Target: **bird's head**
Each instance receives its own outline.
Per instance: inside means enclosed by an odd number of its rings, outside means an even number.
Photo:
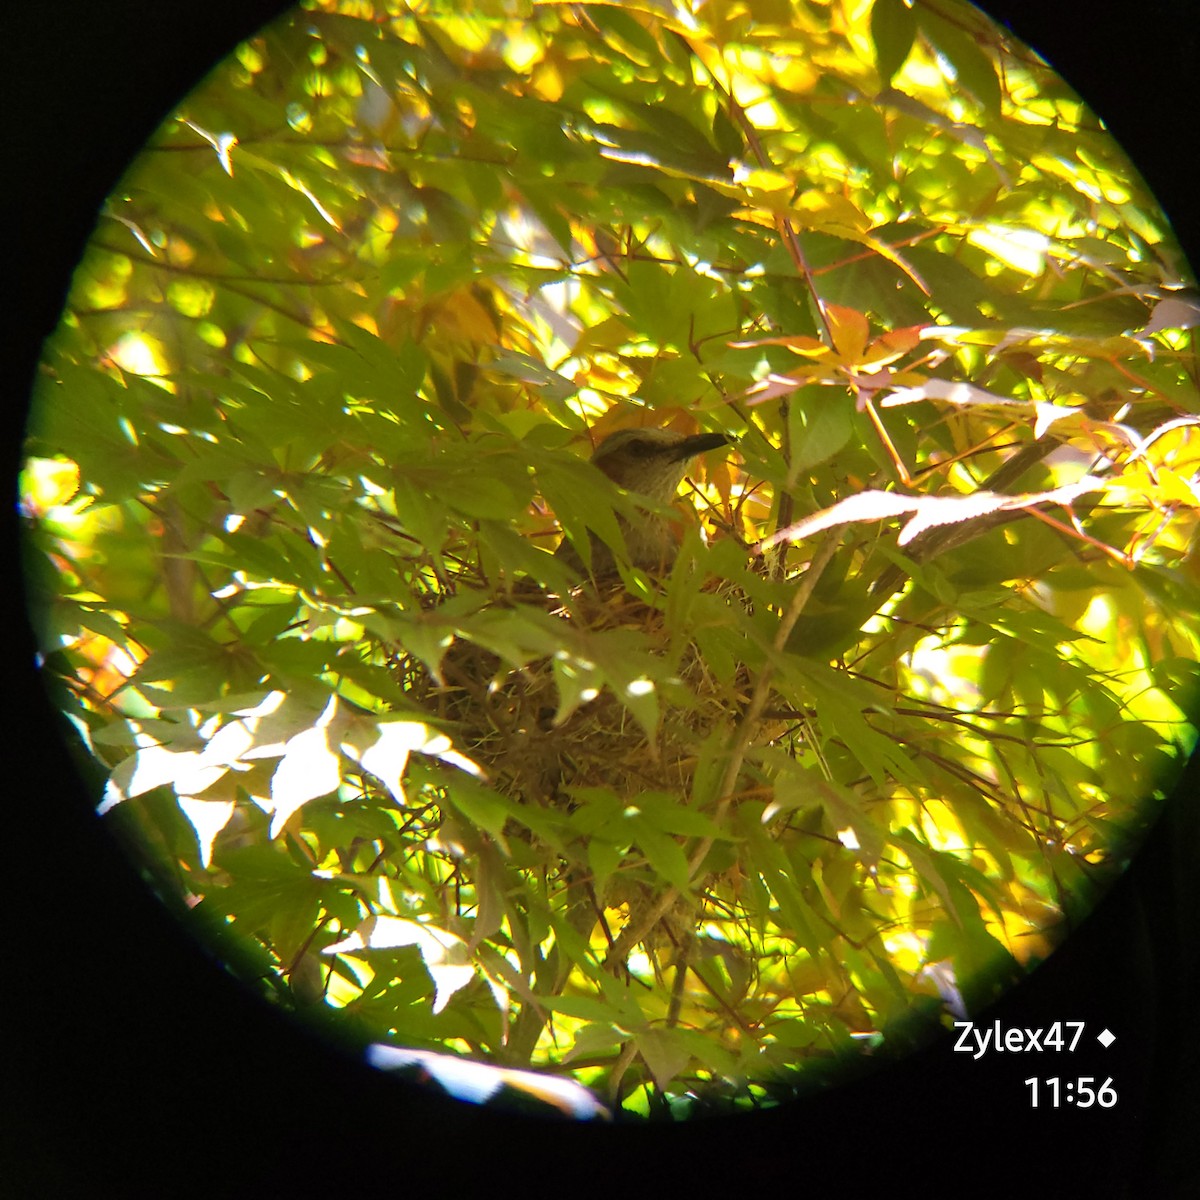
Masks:
[[[673,500],[691,459],[701,453],[729,443],[727,435],[716,433],[686,435],[670,429],[641,428],[621,430],[606,437],[595,450],[591,461],[618,486],[660,504],[668,504]]]

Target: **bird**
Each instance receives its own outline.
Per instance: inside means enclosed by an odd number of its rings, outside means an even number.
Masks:
[[[538,842],[542,821],[568,818],[598,792],[632,798],[645,791],[678,793],[685,805],[699,745],[728,710],[694,647],[685,647],[667,667],[669,635],[661,607],[616,586],[617,562],[612,549],[589,528],[590,573],[572,540],[564,535],[554,556],[583,580],[566,596],[529,579],[493,602],[499,618],[514,615],[509,628],[533,630],[540,646],[557,640],[558,649],[550,654],[530,652],[522,662],[506,659],[484,640],[456,634],[440,660],[440,679],[409,654],[406,693],[453,732],[454,745],[522,815],[504,829],[511,842],[528,840],[531,855],[544,855],[546,900],[560,918],[551,948],[531,953],[526,977],[537,998],[561,996],[578,961],[558,940],[568,930],[588,945],[599,922],[611,947],[607,911],[621,907],[633,921],[649,911],[659,887],[655,871],[638,852],[608,879],[597,880],[588,836],[553,849]],[[630,564],[660,579],[673,565],[679,552],[670,507],[690,465],[699,454],[732,444],[725,433],[686,434],[663,427],[618,430],[599,441],[590,462],[638,505],[615,516]],[[698,900],[686,899],[672,906],[641,939],[654,959],[671,951],[679,974],[679,946],[691,947]],[[553,1009],[527,995],[507,1033],[504,1053],[511,1064],[530,1063]],[[629,671],[642,682],[671,676],[671,693],[630,718],[635,691]],[[448,1083],[445,1063],[418,1063],[457,1096],[477,1081],[457,1078],[468,1069],[490,1086],[486,1067],[451,1063],[457,1075]],[[689,704],[674,704],[674,687],[708,689],[704,697]],[[392,1062],[412,1068],[411,1050],[402,1062],[392,1054]]]
[[[601,440],[590,461],[617,486],[661,509],[672,503],[692,459],[702,453],[729,443],[730,439],[723,433],[683,434],[670,429],[652,427],[620,430]],[[671,567],[678,549],[669,518],[657,512],[647,512],[635,523],[623,517],[617,518],[632,565],[654,573],[665,573]],[[591,575],[597,578],[618,573],[613,551],[594,533],[590,533]],[[587,571],[577,548],[564,536],[555,556],[583,575]]]

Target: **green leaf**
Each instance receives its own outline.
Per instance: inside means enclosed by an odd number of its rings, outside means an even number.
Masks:
[[[822,728],[829,730],[876,783],[881,784],[890,776],[916,783],[920,778],[920,773],[906,751],[892,739],[874,729],[866,720],[862,713],[878,704],[878,697],[846,676],[820,664],[806,663],[803,670],[804,683],[816,702]]]
[[[722,106],[718,106],[714,112],[712,129],[714,141],[721,152],[731,158],[738,158],[744,154],[745,147],[742,135],[726,113]]]
[[[873,0],[870,19],[870,30],[875,52],[877,70],[884,86],[888,85],[907,60],[912,48],[917,29],[917,20],[913,10],[901,0]]]
[[[682,892],[687,892],[690,885],[690,873],[686,857],[681,846],[669,837],[664,835],[638,814],[628,821],[631,835],[658,876]]]
[[[642,66],[646,66],[659,60],[661,52],[655,39],[650,33],[632,14],[624,12],[621,8],[604,5],[589,5],[587,10],[591,20],[595,22],[606,43]]]
[[[678,795],[667,793],[662,794],[665,803],[651,808],[647,808],[647,793],[640,793],[632,803],[644,809],[646,821],[666,833],[677,836],[698,837],[719,837],[722,832],[709,816],[682,804]]]
[[[690,1048],[679,1035],[680,1030],[649,1028],[638,1032],[634,1039],[638,1052],[646,1063],[660,1088],[665,1089],[686,1068],[692,1057]]]
[[[925,887],[938,895],[946,912],[962,930],[982,929],[982,918],[978,902],[958,878],[960,867],[950,855],[930,849],[920,844],[915,837],[907,833],[893,833],[891,840],[912,862],[915,872]]]
[[[597,895],[603,895],[606,884],[624,859],[628,848],[607,841],[600,837],[591,837],[587,847],[587,862],[593,877],[592,886]]]
[[[505,825],[512,814],[513,806],[509,799],[482,784],[465,773],[459,771],[447,785],[447,794],[451,803],[467,819],[499,840],[503,838]]]
[[[611,1026],[621,1023],[623,1013],[604,1001],[583,996],[538,996],[539,1003],[553,1011],[564,1015]]]
[[[286,960],[303,944],[317,920],[321,895],[327,884],[310,871],[300,867],[287,855],[269,846],[257,846],[216,853],[217,863],[234,879],[229,885],[214,889],[209,896],[217,908],[250,931],[261,930],[271,939],[280,958]]]
[[[611,483],[588,462],[564,463],[560,455],[537,454],[535,460],[537,480],[540,490],[586,565],[591,565],[591,548],[587,530],[593,529],[607,545],[624,553],[624,539],[612,508],[613,489]]]
[[[830,460],[846,446],[853,433],[853,401],[850,397],[831,394],[829,389],[816,389],[808,404],[793,404],[790,410],[793,422],[792,447],[792,470],[797,473],[803,473]]]
[[[921,31],[954,68],[958,83],[973,95],[980,105],[992,116],[998,118],[1001,114],[1001,88],[994,64],[975,39],[964,29],[952,23],[923,4],[919,9],[914,10]]]

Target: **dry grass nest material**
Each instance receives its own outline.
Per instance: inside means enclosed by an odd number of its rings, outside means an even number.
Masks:
[[[682,806],[690,804],[698,745],[720,727],[731,729],[748,701],[752,681],[742,667],[731,683],[717,681],[692,643],[681,646],[675,671],[669,670],[672,640],[663,611],[615,586],[581,590],[566,603],[543,593],[518,597],[506,603],[530,604],[564,624],[563,647],[585,646],[592,635],[619,630],[640,636],[647,654],[657,661],[658,722],[651,735],[623,698],[606,686],[560,717],[560,673],[572,667],[570,652],[536,659],[520,667],[509,666],[494,652],[463,637],[457,637],[441,661],[441,681],[413,654],[402,654],[397,663],[409,695],[452,737],[455,747],[485,771],[490,785],[521,805],[572,811],[581,802],[581,789],[608,788],[626,802],[644,792],[668,793]],[[589,891],[591,912],[602,918],[604,908],[623,908],[632,921],[667,887],[634,846],[600,897]],[[678,944],[705,919],[716,877],[696,881],[697,894],[673,905],[646,944]],[[506,832],[536,848],[566,887],[579,888],[589,877],[586,836],[577,839],[568,847],[569,862],[514,821]],[[728,604],[745,603],[736,589],[718,581],[711,585]]]

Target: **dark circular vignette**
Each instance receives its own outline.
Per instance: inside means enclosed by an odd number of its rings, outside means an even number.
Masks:
[[[941,1044],[860,1084],[756,1117],[675,1127],[544,1125],[405,1090],[267,1009],[185,935],[98,821],[33,665],[33,642],[18,598],[10,666],[6,804],[18,830],[7,846],[5,878],[10,885],[6,992],[17,1002],[6,1023],[9,1104],[0,1128],[0,1168],[16,1195],[256,1195],[267,1188],[306,1196],[333,1186],[409,1188],[435,1184],[463,1195],[567,1188],[654,1189],[665,1195],[784,1186],[797,1194],[836,1184],[854,1191],[896,1176],[979,1196],[1182,1197],[1200,1182],[1195,1140],[1200,1111],[1200,899],[1200,756],[1193,758],[1172,802],[1129,870],[1063,947],[987,1017],[1024,1029],[1075,1019],[1118,1034],[1111,1051],[1056,1057],[995,1056],[975,1061]],[[272,0],[70,1],[52,6],[18,5],[4,20],[12,90],[5,130],[8,187],[18,260],[8,322],[15,352],[5,435],[7,478],[15,481],[30,380],[102,201],[166,113],[237,43],[290,6]],[[1195,271],[1200,265],[1195,62],[1200,59],[1193,0],[991,1],[985,9],[1035,48],[1082,94],[1137,165],[1170,218]],[[1030,1109],[1024,1078],[1111,1074],[1121,1098],[1112,1110]],[[5,523],[10,581],[18,578],[15,509],[9,503]]]

